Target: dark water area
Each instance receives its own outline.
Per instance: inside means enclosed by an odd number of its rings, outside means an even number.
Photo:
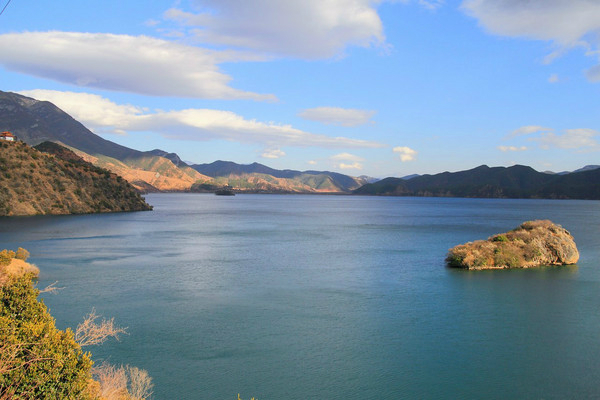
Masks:
[[[192,194],[148,194],[153,212],[0,219],[0,248],[25,247],[41,271],[39,287],[58,281],[61,292],[42,296],[61,328],[75,327],[92,308],[128,328],[129,335],[89,349],[96,361],[133,365],[147,370],[155,381],[155,399],[193,399],[226,400],[255,397],[261,400],[324,399],[444,398],[533,399],[600,398],[600,201],[575,201],[361,197],[347,196],[239,195],[232,197]],[[572,232],[581,255],[578,265],[525,270],[469,271],[448,269],[444,262],[447,250],[455,245],[507,231],[530,219],[550,219]]]

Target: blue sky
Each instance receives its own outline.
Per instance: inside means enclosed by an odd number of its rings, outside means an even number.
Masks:
[[[538,170],[570,171],[588,164],[599,164],[600,108],[600,2],[593,0],[379,0],[301,0],[83,1],[11,0],[0,19],[0,89],[52,101],[96,133],[112,141],[143,151],[158,148],[179,154],[186,162],[207,163],[219,159],[244,163],[259,162],[275,168],[331,170],[347,174],[382,177],[464,170],[483,164],[491,166],[529,165]]]

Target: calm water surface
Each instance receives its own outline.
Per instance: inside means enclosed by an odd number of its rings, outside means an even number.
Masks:
[[[545,399],[600,398],[600,202],[316,196],[240,195],[233,197],[187,194],[158,194],[146,196],[155,211],[121,214],[0,219],[0,248],[26,247],[41,270],[40,287],[56,281],[64,288],[59,294],[43,296],[60,328],[75,327],[92,308],[128,328],[129,335],[90,349],[96,361],[135,365],[148,371],[155,381],[155,399],[233,400],[240,392],[245,399],[255,395],[261,400],[434,398]],[[511,229],[525,220],[548,218],[572,231],[582,256],[577,266],[519,270],[473,272],[447,269],[443,261],[449,247]]]

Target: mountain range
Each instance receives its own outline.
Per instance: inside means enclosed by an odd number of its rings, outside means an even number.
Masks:
[[[562,199],[600,199],[600,168],[583,169],[578,172],[563,174],[550,174],[539,172],[528,166],[517,165],[510,167],[490,167],[483,165],[473,169],[452,173],[448,172],[432,175],[425,175],[414,177],[410,179],[394,178],[387,178],[374,183],[364,185],[352,193],[366,195],[411,196],[446,197],[505,198],[539,198]]]
[[[182,191],[213,192],[219,188],[228,187],[238,192],[259,193],[348,193],[366,195],[473,197],[587,199],[600,199],[600,169],[598,165],[588,166],[574,172],[548,173],[538,172],[530,167],[518,165],[506,168],[482,166],[470,170],[451,173],[447,172],[433,175],[410,175],[403,178],[387,178],[379,181],[365,176],[355,177],[328,171],[277,170],[258,163],[242,165],[229,161],[217,161],[206,164],[185,163],[177,154],[158,149],[143,152],[125,147],[100,137],[53,104],[13,93],[0,91],[0,131],[9,131],[31,146],[47,141],[55,142],[68,148],[84,160],[122,176],[138,190],[143,192],[162,191]]]
[[[144,152],[128,148],[102,138],[91,131],[55,105],[46,101],[41,101],[14,93],[0,91],[0,130],[13,132],[21,141],[33,146],[46,141],[56,142],[70,149],[85,160],[100,167],[105,168],[125,178],[140,191],[181,191],[213,189],[229,185],[238,191],[255,192],[331,193],[346,193],[361,186],[367,181],[362,178],[355,178],[334,172],[275,170],[261,164],[241,165],[230,162],[218,161],[211,164],[189,165],[180,159],[177,154],[157,149]]]

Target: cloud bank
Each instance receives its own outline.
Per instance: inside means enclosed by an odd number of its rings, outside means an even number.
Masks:
[[[592,0],[463,0],[462,9],[477,19],[480,25],[490,32],[497,35],[515,37],[523,37],[536,40],[552,41],[556,47],[556,51],[546,57],[545,61],[549,62],[574,47],[584,47],[587,55],[598,57],[600,42],[600,2]],[[589,69],[586,73],[588,80],[595,82],[600,82],[600,64]]]
[[[86,87],[156,96],[171,96],[214,99],[227,99],[276,100],[275,95],[254,93],[231,88],[229,84],[232,78],[219,70],[218,64],[227,61],[258,60],[242,53],[213,51],[144,36],[137,36],[91,33],[61,32],[53,31],[0,34],[0,64],[11,70],[82,87]]]
[[[289,56],[308,59],[330,58],[341,54],[347,46],[358,46],[362,47],[383,46],[385,42],[382,23],[375,7],[380,1],[366,0],[262,0],[248,1],[226,0],[197,0],[191,2],[199,12],[192,12],[179,8],[172,8],[164,14],[165,19],[176,22],[185,29],[185,33],[192,36],[202,43],[227,47],[249,49],[257,52],[281,56]]]
[[[93,94],[44,90],[20,91],[23,95],[52,102],[91,129],[99,133],[156,132],[166,137],[176,139],[202,141],[218,139],[244,143],[261,144],[267,148],[262,156],[269,158],[276,158],[286,154],[279,149],[284,146],[337,148],[378,148],[386,146],[377,142],[341,137],[334,137],[302,131],[289,125],[262,122],[248,119],[229,111],[206,109],[190,109],[167,111],[152,111],[131,105],[120,105],[98,95]]]

